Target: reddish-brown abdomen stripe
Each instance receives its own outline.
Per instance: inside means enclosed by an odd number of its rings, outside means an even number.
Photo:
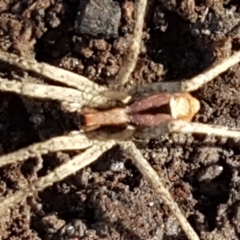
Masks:
[[[169,103],[170,99],[172,98],[172,94],[162,93],[158,94],[156,94],[142,99],[135,102],[130,106],[130,109],[131,113],[136,113],[154,108],[160,107]]]
[[[147,114],[135,113],[137,114],[132,114],[130,115],[131,123],[135,124],[135,125],[147,127],[152,126],[156,126],[169,121],[173,120],[171,116],[172,115],[166,114]]]

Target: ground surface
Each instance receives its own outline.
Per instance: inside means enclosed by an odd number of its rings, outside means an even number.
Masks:
[[[158,202],[153,191],[129,159],[128,160],[117,146],[107,153],[93,165],[46,190],[11,210],[9,215],[1,216],[0,229],[0,239],[70,239],[74,231],[82,239],[156,239],[161,240],[186,239],[177,223],[163,204]],[[88,1],[83,1],[79,9],[79,0],[58,0],[26,1],[6,0],[0,2],[0,49],[6,51],[28,56],[65,68],[83,75],[98,83],[112,87],[116,84],[114,78],[126,53],[134,22],[131,8],[135,6],[132,1],[119,0],[114,3],[105,0],[97,1],[112,10],[110,16],[98,13],[97,4],[90,0],[93,10],[92,15],[83,20],[78,18],[78,12],[84,10]],[[138,141],[137,145],[159,174],[164,177],[166,185],[183,211],[202,239],[240,239],[240,196],[239,192],[240,184],[239,170],[240,166],[240,143],[236,140],[195,135],[191,136],[173,134],[148,141]],[[196,7],[190,0],[173,1],[156,1],[150,0],[149,4],[141,54],[131,80],[134,85],[149,82],[189,78],[199,73],[215,62],[229,56],[233,50],[239,49],[240,4],[236,1],[196,1]],[[59,103],[26,98],[10,94],[0,93],[0,153],[4,154],[34,143],[77,129],[77,116],[62,111]],[[239,111],[240,71],[238,65],[194,94],[201,102],[201,110],[194,120],[232,127],[240,127]],[[59,153],[32,159],[21,165],[11,165],[0,170],[0,195],[4,196],[16,190],[71,158],[71,153]],[[0,76],[19,80],[24,79],[30,82],[46,82],[43,77],[28,73],[4,63],[0,63]],[[115,22],[110,27],[100,23],[110,17]],[[99,26],[94,26],[97,17],[101,18]],[[92,21],[91,27],[86,24]]]

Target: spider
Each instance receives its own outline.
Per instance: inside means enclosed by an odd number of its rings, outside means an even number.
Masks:
[[[25,70],[37,73],[56,82],[68,86],[64,87],[21,82],[0,78],[0,91],[14,93],[33,98],[57,100],[61,102],[66,111],[77,111],[85,117],[84,128],[70,133],[65,136],[55,137],[44,142],[34,144],[27,147],[0,157],[0,167],[17,162],[23,162],[28,159],[52,152],[65,151],[81,151],[69,161],[63,164],[45,176],[39,178],[31,184],[6,197],[1,199],[0,210],[2,212],[37,192],[41,191],[55,183],[82,169],[96,160],[105,152],[117,144],[121,146],[124,151],[134,163],[143,175],[149,182],[158,196],[170,209],[189,239],[195,240],[200,239],[187,220],[158,175],[131,140],[135,137],[147,139],[160,136],[161,134],[174,132],[181,133],[193,133],[208,134],[236,138],[240,138],[240,130],[232,130],[225,127],[189,122],[199,109],[199,102],[188,93],[197,89],[240,61],[240,52],[237,52],[224,61],[189,80],[177,82],[168,82],[154,83],[136,87],[127,93],[120,91],[114,91],[98,85],[83,77],[69,71],[30,59],[21,57],[5,52],[0,52],[0,59]],[[125,84],[134,68],[138,57],[147,1],[141,0],[138,3],[135,28],[133,34],[132,43],[127,57],[117,76],[118,82]],[[109,126],[117,125],[117,130],[111,133]],[[156,114],[143,112],[150,110],[155,107]],[[163,105],[170,109],[160,109]],[[103,125],[107,125],[106,129],[101,129]],[[112,118],[113,113],[116,117]]]

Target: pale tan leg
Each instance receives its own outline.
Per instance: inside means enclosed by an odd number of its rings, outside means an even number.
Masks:
[[[11,153],[4,155],[0,157],[0,167],[4,166],[8,164],[19,162],[22,162],[30,158],[36,157],[41,155],[50,153],[54,152],[63,151],[80,150],[85,149],[93,145],[94,140],[89,139],[85,134],[81,133],[75,133],[68,136],[66,136],[56,137],[51,139],[44,142],[34,144],[27,147]]]
[[[138,93],[138,95],[146,96],[154,93],[165,92],[173,93],[182,92],[189,92],[197,90],[205,84],[211,81],[216,77],[230,68],[236,64],[240,61],[240,51],[238,51],[228,58],[224,60],[216,65],[206,70],[202,73],[188,80],[178,81],[166,82],[152,83],[137,87],[132,90],[133,95],[134,94]]]
[[[58,82],[70,87],[72,87],[79,90],[79,91],[94,94],[107,90],[106,88],[94,83],[88,79],[82,76],[64,69],[60,68],[44,63],[40,63],[33,59],[26,59],[22,57],[17,56],[17,55],[4,52],[0,51],[0,60],[4,61],[10,64],[14,65],[27,71],[31,71],[41,75],[50,79],[56,82]]]
[[[106,142],[101,142],[95,143],[92,147],[88,149],[84,152],[76,156],[71,160],[65,163],[58,167],[46,176],[40,178],[33,182],[27,187],[18,191],[17,192],[6,197],[0,198],[0,212],[3,213],[13,206],[23,201],[25,201],[26,197],[30,196],[40,191],[41,191],[57,182],[61,181],[67,177],[82,169],[93,162],[97,160],[101,155],[103,153],[113,147],[117,143],[113,140]]]
[[[121,67],[116,77],[116,83],[123,84],[127,83],[131,74],[133,71],[136,65],[137,59],[141,49],[141,44],[143,27],[145,18],[146,8],[147,4],[147,0],[139,0],[137,3],[137,8],[135,16],[136,16],[136,22],[133,33],[132,40],[130,44],[129,51],[125,58]]]
[[[93,145],[103,143],[108,144],[109,141],[122,141],[131,139],[136,128],[129,126],[127,128],[119,132],[111,134],[106,132],[101,131],[95,131],[87,133],[82,132],[74,131],[70,133],[66,136],[55,137],[48,140],[44,142],[36,143],[25,148],[23,148],[14,152],[0,156],[0,167],[4,166],[8,164],[19,162],[23,162],[28,159],[40,156],[46,154],[61,151],[74,151],[87,149]]]
[[[34,83],[24,83],[7,79],[0,78],[0,91],[6,92],[10,92],[21,95],[29,97],[37,98],[42,99],[49,99],[61,101],[77,102],[86,102],[90,101],[89,96],[90,98],[89,94],[82,92],[79,91],[71,88],[54,86],[38,84]]]
[[[104,96],[100,94],[94,95],[94,93],[87,92],[74,89],[70,88],[55,86],[46,85],[31,83],[23,83],[0,78],[0,91],[13,93],[29,97],[41,99],[46,99],[57,100],[61,102],[66,102],[77,103],[80,107],[84,106],[95,107],[97,106],[110,107],[115,105],[115,102]]]
[[[169,132],[189,133],[196,133],[209,135],[213,135],[222,137],[239,138],[240,138],[240,129],[229,129],[231,128],[221,126],[206,124],[192,122],[178,121],[173,121],[173,122],[169,124],[168,129],[169,127]]]
[[[122,148],[123,148],[142,174],[143,174],[144,177],[152,186],[159,198],[163,200],[164,202],[169,208],[178,221],[180,225],[190,240],[199,240],[199,237],[191,226],[174,200],[171,195],[167,188],[164,186],[161,179],[148,162],[142,155],[140,151],[137,148],[132,142],[126,142],[121,144]]]
[[[196,133],[200,134],[213,135],[222,137],[239,138],[240,138],[240,129],[231,129],[227,127],[213,125],[209,124],[205,124],[199,123],[177,120],[169,123],[158,125],[160,126],[151,127],[142,129],[138,129],[134,135],[134,136],[145,139],[157,138],[163,134],[172,133]]]

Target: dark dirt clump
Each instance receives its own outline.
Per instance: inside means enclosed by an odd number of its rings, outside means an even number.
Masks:
[[[117,146],[105,154],[94,164],[47,189],[8,211],[1,217],[0,228],[0,240],[64,239],[137,239],[160,240],[187,239],[180,227],[165,205],[158,201],[152,189],[129,159],[128,160]],[[112,88],[117,83],[113,81],[127,53],[134,24],[134,14],[135,2],[130,0],[91,0],[88,5],[88,1],[68,0],[40,0],[9,1],[0,2],[0,49],[49,63],[83,75],[98,83]],[[239,172],[240,162],[239,140],[193,135],[172,134],[147,141],[136,141],[137,145],[153,167],[164,180],[165,184],[201,239],[240,239],[240,196],[239,192],[240,184]],[[225,58],[240,47],[240,5],[238,1],[230,0],[226,1],[160,0],[149,0],[141,52],[136,68],[131,77],[135,85],[166,80],[179,80],[189,78],[201,72],[208,67]],[[60,103],[49,101],[41,101],[11,94],[0,93],[0,154],[8,153],[36,142],[43,141],[77,129],[75,115],[61,111]],[[201,101],[201,110],[194,120],[200,122],[240,128],[239,111],[240,70],[238,65],[192,94]],[[0,196],[4,196],[17,190],[64,162],[70,159],[73,154],[61,152],[29,160],[23,164],[15,164],[0,169]],[[0,63],[0,76],[18,80],[24,79],[30,82],[46,83],[43,77],[22,70],[5,63]],[[100,15],[102,6],[109,10]]]

